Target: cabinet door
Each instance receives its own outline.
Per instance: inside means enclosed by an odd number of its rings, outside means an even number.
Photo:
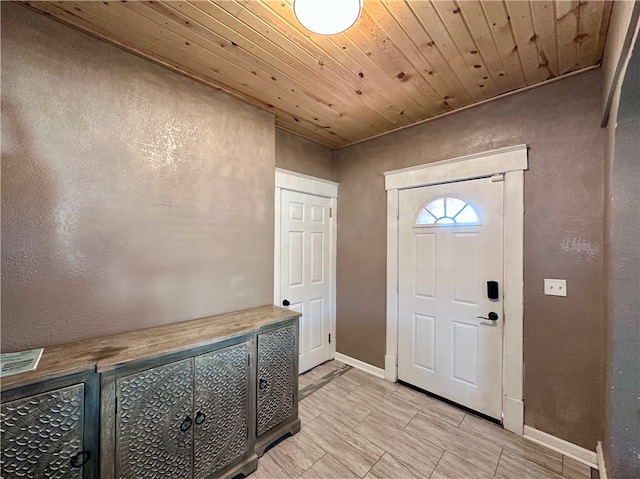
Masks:
[[[6,479],[21,478],[82,478],[83,472],[82,464],[89,459],[87,452],[83,452],[84,384],[77,384],[71,386],[5,403],[1,407],[1,423],[0,430],[2,451],[1,456],[2,477]]]
[[[160,478],[192,478],[192,469],[193,419],[192,415],[193,379],[193,359],[188,359],[140,372],[117,380],[117,412],[116,451],[119,473],[119,477],[127,479]]]
[[[295,411],[296,378],[295,363],[297,352],[295,327],[293,325],[258,335],[257,423],[257,435],[260,436],[290,417]]]
[[[218,350],[195,358],[195,362],[194,453],[194,478],[199,479],[205,478],[211,473],[221,470],[246,454],[249,446],[248,434],[249,408],[249,362],[250,343],[247,342]]]

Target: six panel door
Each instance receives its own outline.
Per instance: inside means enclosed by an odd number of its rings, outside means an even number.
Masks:
[[[281,269],[280,276],[282,300],[287,300],[289,304],[283,303],[287,308],[301,313],[300,324],[299,374],[331,358],[330,335],[331,304],[330,261],[331,246],[330,241],[331,224],[330,219],[330,199],[286,190],[281,191]]]
[[[498,178],[480,179],[400,191],[399,230],[399,271],[398,378],[416,386],[497,419],[502,417],[502,348],[503,316],[502,291],[494,301],[488,298],[486,281],[495,281],[502,287],[503,268],[503,182]]]

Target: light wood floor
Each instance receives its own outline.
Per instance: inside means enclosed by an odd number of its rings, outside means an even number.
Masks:
[[[505,431],[500,427],[405,386],[388,382],[336,361],[330,361],[300,376],[300,416],[303,429],[297,434],[284,440],[265,453],[251,479],[406,479],[419,478],[442,479],[488,479],[494,477],[513,479],[590,479],[597,476],[597,472],[576,461]]]

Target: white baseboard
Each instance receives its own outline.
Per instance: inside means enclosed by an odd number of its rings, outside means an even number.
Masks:
[[[375,376],[380,378],[385,379],[385,370],[351,357],[345,355],[337,352],[336,351],[334,359],[342,362],[353,367],[369,373]]]
[[[599,475],[600,479],[608,479],[604,457],[603,446],[601,441],[598,441],[596,448],[597,459]]]
[[[598,460],[596,452],[591,451],[549,434],[526,425],[524,427],[524,438],[532,441],[562,454],[598,470]]]

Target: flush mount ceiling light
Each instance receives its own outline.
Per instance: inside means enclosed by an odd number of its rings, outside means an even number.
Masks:
[[[357,20],[361,14],[362,6],[362,0],[293,0],[293,7],[294,13],[299,22],[307,29],[315,33],[325,35],[330,35],[340,33],[351,27]]]

